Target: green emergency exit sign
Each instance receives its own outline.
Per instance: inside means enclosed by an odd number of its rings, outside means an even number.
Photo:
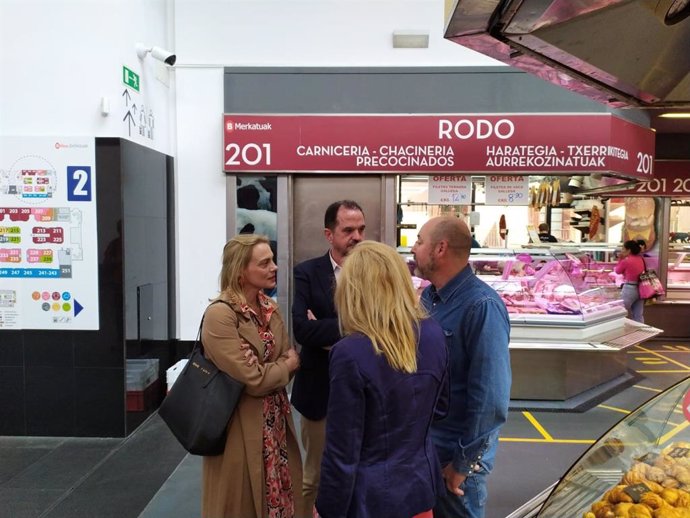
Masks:
[[[138,92],[140,91],[140,76],[125,66],[123,66],[123,80],[124,84]]]

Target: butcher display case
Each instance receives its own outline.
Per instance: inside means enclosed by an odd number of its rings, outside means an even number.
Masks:
[[[690,244],[670,243],[668,253],[667,286],[667,299],[672,300],[683,300],[690,301]]]
[[[551,247],[527,249],[472,249],[469,261],[476,275],[496,291],[508,309],[511,325],[510,345],[513,374],[511,398],[515,400],[572,401],[573,407],[628,377],[626,349],[661,333],[660,329],[635,322],[627,318],[619,287],[623,280],[613,272],[614,263],[597,261],[592,253],[570,247],[562,248]]]
[[[505,303],[513,323],[539,323],[547,326],[554,325],[583,328],[582,322],[592,322],[614,315],[620,315],[625,313],[612,264],[595,261],[590,254],[580,251],[551,248],[547,250],[541,249],[509,250],[505,249],[474,249],[470,257],[470,263],[476,275],[495,289]]]
[[[633,517],[676,518],[690,516],[690,432],[687,409],[690,386],[690,378],[687,378],[652,399],[625,417],[598,440],[573,466],[555,486],[541,506],[532,505],[533,512],[519,514],[523,518],[530,516],[545,518],[579,517],[588,518],[613,517]],[[516,518],[518,514],[513,513],[510,518]]]

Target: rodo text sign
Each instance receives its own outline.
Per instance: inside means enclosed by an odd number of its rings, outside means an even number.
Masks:
[[[224,114],[224,172],[372,172],[397,174],[407,172],[535,173],[562,174],[597,172],[633,178],[650,178],[653,173],[655,132],[608,114],[561,114],[423,115],[254,115]]]

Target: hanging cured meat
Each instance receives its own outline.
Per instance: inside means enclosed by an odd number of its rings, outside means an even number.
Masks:
[[[591,241],[597,234],[599,229],[601,216],[600,217],[600,212],[597,206],[593,206],[591,212],[589,230],[588,236]]]
[[[551,196],[550,204],[553,208],[560,204],[560,181],[557,179],[553,179],[551,186]]]
[[[507,236],[508,231],[507,229],[505,215],[501,215],[500,217],[499,224],[499,234],[501,238],[505,240]]]

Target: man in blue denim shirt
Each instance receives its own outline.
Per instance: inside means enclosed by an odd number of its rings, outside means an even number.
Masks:
[[[495,291],[476,277],[468,263],[471,244],[471,234],[466,224],[456,217],[438,217],[430,220],[420,229],[417,241],[412,249],[420,274],[432,283],[422,294],[422,303],[444,329],[450,353],[450,403],[447,417],[432,424],[432,435],[441,463],[447,491],[438,498],[433,512],[435,518],[483,518],[487,494],[486,479],[493,467],[499,429],[507,417],[511,380],[510,358],[508,349],[510,326],[505,305]]]

